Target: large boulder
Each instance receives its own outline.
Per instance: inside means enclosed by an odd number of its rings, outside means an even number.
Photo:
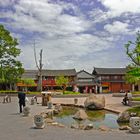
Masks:
[[[86,98],[85,103],[84,101],[85,108],[90,109],[103,109],[105,106],[105,97],[103,96],[90,95],[90,96]]]
[[[129,112],[127,111],[123,111],[125,112],[120,113],[117,120],[118,123],[128,123],[130,118],[131,117]]]
[[[86,113],[83,109],[80,109],[80,110],[76,112],[76,114],[72,117],[75,119],[80,120],[84,120],[88,118],[88,117]]]

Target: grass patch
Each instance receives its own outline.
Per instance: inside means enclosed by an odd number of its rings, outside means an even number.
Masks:
[[[17,94],[18,92],[19,91],[9,90],[2,90],[1,89],[0,94]],[[26,94],[42,94],[39,92],[26,92]]]
[[[131,99],[133,100],[131,101],[140,101],[140,97],[135,97]]]
[[[28,92],[25,94],[37,94],[38,95],[42,93],[40,92]]]
[[[135,106],[137,107],[133,107],[126,110],[130,113],[137,113],[139,117],[140,115],[140,106]]]
[[[17,91],[11,90],[2,90],[1,89],[0,94],[17,94]]]
[[[64,93],[62,94],[68,95],[66,94],[71,94],[76,95],[81,93],[77,92],[69,91],[64,91]]]

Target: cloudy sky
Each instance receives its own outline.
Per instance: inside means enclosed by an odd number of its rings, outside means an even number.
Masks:
[[[10,31],[13,36],[19,40],[19,47],[22,52],[19,58],[23,64],[26,69],[32,69],[36,68],[34,57],[34,48],[33,50],[34,39],[38,58],[39,56],[40,49],[43,49],[43,69],[59,69],[76,68],[77,71],[83,69],[84,69],[90,72],[93,70],[93,67],[125,67],[129,63],[129,59],[127,57],[125,53],[124,44],[129,40],[134,40],[136,32],[140,29],[140,0],[0,0],[0,24],[2,24]]]

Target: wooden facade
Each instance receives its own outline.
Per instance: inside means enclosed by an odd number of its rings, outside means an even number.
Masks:
[[[61,76],[67,77],[69,80],[69,86],[73,86],[73,82],[75,81],[76,75],[76,70],[74,69],[67,69],[63,70],[42,70],[42,89],[45,90],[52,90],[57,88],[59,86],[57,86],[55,81],[56,77]],[[30,78],[34,80],[36,84],[34,85],[36,86],[31,87],[33,86],[29,86],[33,89],[36,90],[38,81],[38,71],[36,70],[25,70],[25,72],[22,76],[22,78]],[[25,85],[20,83],[17,83],[17,86],[22,87],[26,86]]]
[[[125,82],[124,78],[126,71],[126,69],[124,68],[94,68],[92,74],[89,73],[84,70],[82,70],[76,73],[76,71],[75,69],[57,70],[43,70],[42,73],[42,86],[43,90],[54,90],[58,88],[58,87],[55,82],[56,77],[64,75],[62,76],[68,77],[69,81],[69,86],[72,91],[75,85],[76,86],[78,87],[80,92],[83,93],[108,93],[124,91],[132,90],[132,85]],[[36,70],[25,70],[25,72],[22,77],[23,78],[31,78],[35,80],[36,85],[33,87],[31,87],[35,90],[36,90],[38,81],[38,71]],[[19,83],[16,85],[21,86],[26,86]]]
[[[100,85],[98,92],[108,93],[113,92],[129,91],[132,90],[132,86],[131,84],[127,84],[124,79],[125,73],[126,73],[126,69],[124,68],[94,68],[93,73],[94,76],[95,74],[97,81],[98,79],[98,82]]]

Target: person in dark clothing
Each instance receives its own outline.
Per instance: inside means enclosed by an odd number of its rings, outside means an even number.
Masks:
[[[128,93],[126,91],[125,97],[124,95],[123,102],[121,102],[125,105],[128,105]]]
[[[22,108],[26,106],[25,101],[26,95],[23,91],[19,91],[18,94],[19,101],[19,105],[20,113],[22,113]]]

